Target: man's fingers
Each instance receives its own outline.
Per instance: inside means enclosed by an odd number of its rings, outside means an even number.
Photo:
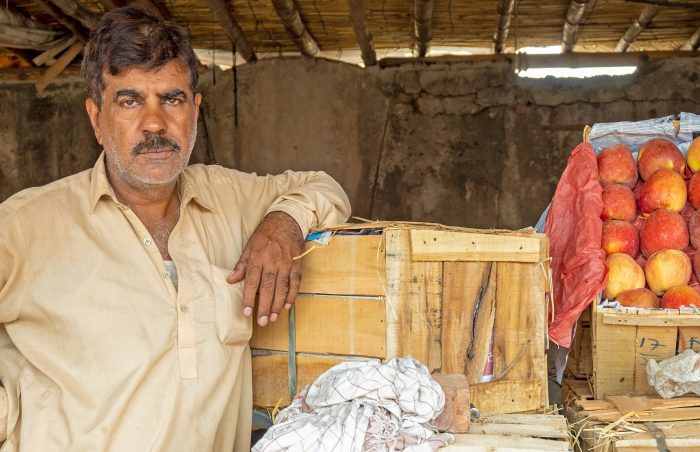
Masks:
[[[265,269],[262,273],[260,280],[259,289],[258,316],[258,324],[261,326],[266,326],[268,322],[270,310],[272,303],[277,275],[275,272]]]
[[[243,291],[242,307],[244,315],[249,316],[252,314],[256,295],[260,281],[262,271],[262,267],[253,265],[247,269]]]
[[[301,271],[301,264],[296,265],[296,261],[295,264],[292,268],[290,276],[290,286],[285,300],[284,309],[289,310],[294,303],[300,289],[301,282],[302,278]]]
[[[237,283],[243,280],[246,276],[246,270],[248,265],[249,259],[245,250],[234,267],[233,272],[227,278],[227,282],[231,284]]]
[[[283,270],[278,273],[275,288],[273,301],[270,314],[270,321],[276,321],[289,292],[290,281],[289,280],[289,270]]]

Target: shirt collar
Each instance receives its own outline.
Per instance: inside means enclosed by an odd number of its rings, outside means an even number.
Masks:
[[[89,198],[90,202],[91,212],[94,212],[97,205],[103,198],[108,197],[120,206],[121,204],[117,199],[112,187],[109,182],[106,171],[105,155],[104,150],[98,158],[92,170],[90,182],[90,194]],[[186,168],[178,178],[177,186],[182,205],[187,205],[190,201],[194,201],[202,207],[208,210],[213,210],[213,204],[207,195],[208,193],[204,190],[194,181]]]

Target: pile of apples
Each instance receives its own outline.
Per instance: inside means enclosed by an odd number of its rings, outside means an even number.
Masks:
[[[619,144],[604,149],[597,158],[604,207],[601,217],[604,222],[602,232],[602,246],[607,254],[608,282],[602,295],[609,300],[617,300],[621,305],[629,307],[658,308],[700,307],[700,253],[695,252],[700,248],[700,208],[700,137],[691,142],[685,158],[674,142],[662,139],[653,139],[643,144],[639,151],[636,163],[627,145]]]

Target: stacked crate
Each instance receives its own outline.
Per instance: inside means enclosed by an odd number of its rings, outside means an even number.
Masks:
[[[548,275],[548,242],[546,236],[529,231],[473,230],[418,223],[385,223],[339,226],[327,246],[307,241],[307,254],[303,259],[303,282],[291,322],[286,312],[273,324],[263,328],[255,327],[251,344],[253,355],[254,404],[263,408],[290,403],[290,394],[298,392],[333,365],[348,360],[381,360],[410,355],[423,363],[434,373],[468,375],[471,402],[484,413],[508,413],[542,409],[548,405],[545,355]],[[493,356],[493,381],[481,382],[491,349]],[[342,235],[345,231],[371,231],[371,235]]]

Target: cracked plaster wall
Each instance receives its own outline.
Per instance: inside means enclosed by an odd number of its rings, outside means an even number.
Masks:
[[[287,169],[325,169],[347,189],[355,214],[361,217],[439,222],[463,226],[516,228],[533,225],[550,199],[571,150],[580,141],[582,126],[596,122],[645,119],[683,111],[700,112],[699,62],[697,58],[671,59],[649,64],[630,77],[578,80],[519,80],[508,62],[415,64],[383,69],[365,69],[320,59],[290,58],[261,61],[239,67],[235,89],[231,72],[204,73],[201,88],[205,99],[193,161],[218,163],[260,173],[274,173]],[[27,82],[0,83],[0,200],[27,186],[42,184],[90,166],[99,151],[83,109],[83,89],[79,80],[68,78],[38,97]]]

